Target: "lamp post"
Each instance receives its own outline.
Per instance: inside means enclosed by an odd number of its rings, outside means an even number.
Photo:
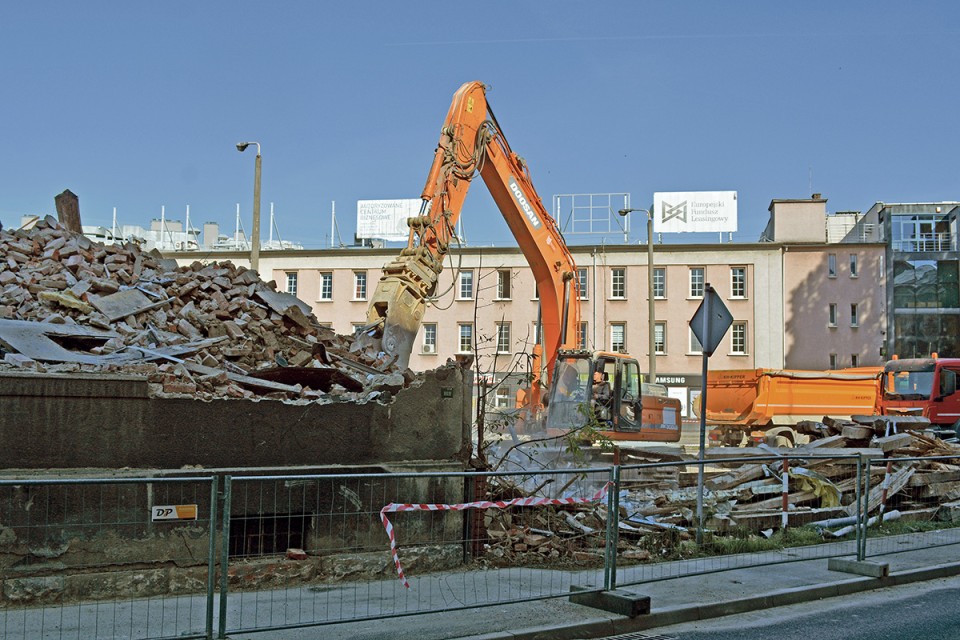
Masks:
[[[250,266],[253,271],[258,272],[259,262],[260,240],[260,208],[261,162],[261,155],[260,144],[257,142],[241,142],[236,145],[237,151],[242,152],[250,145],[256,145],[257,151],[255,166],[254,194],[253,213],[253,224],[251,244]]]
[[[655,323],[655,310],[653,284],[654,280],[653,275],[654,271],[653,262],[653,216],[651,210],[628,208],[619,210],[619,215],[624,216],[632,212],[644,212],[647,217],[647,248],[648,304],[648,349],[649,353],[648,374],[650,383],[656,383]]]

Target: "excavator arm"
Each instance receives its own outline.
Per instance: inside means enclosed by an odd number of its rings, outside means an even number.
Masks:
[[[398,366],[407,366],[428,300],[435,295],[444,260],[455,237],[455,227],[472,180],[479,173],[518,243],[534,275],[540,296],[543,350],[547,355],[547,376],[551,377],[559,350],[577,348],[580,313],[575,263],[554,220],[545,209],[532,183],[525,163],[510,147],[486,99],[486,86],[479,82],[468,82],[456,92],[441,132],[440,139],[421,198],[423,202],[419,216],[408,219],[410,230],[408,245],[395,260],[386,265],[368,309],[368,324],[376,324],[383,351],[396,357]],[[534,349],[534,365],[531,404],[539,402],[539,344]]]

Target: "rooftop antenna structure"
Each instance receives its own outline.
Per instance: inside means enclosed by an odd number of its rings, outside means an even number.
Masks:
[[[165,206],[161,205],[161,218],[160,241],[158,248],[161,250],[166,250],[166,241],[164,237],[165,232],[169,239],[171,244],[175,247],[175,242],[171,232],[167,229],[165,217]]]
[[[337,246],[341,248],[345,247],[336,221],[335,204],[335,200],[331,200],[331,237],[330,248],[334,248],[334,237],[338,243]]]
[[[236,203],[236,221],[235,226],[234,249],[239,250],[240,248],[240,232],[244,231],[244,243],[249,250],[250,246],[249,243],[246,239],[245,234],[245,230],[243,230],[240,213],[240,204]]]

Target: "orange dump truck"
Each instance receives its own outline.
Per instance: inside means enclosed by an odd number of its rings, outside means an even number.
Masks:
[[[730,446],[740,445],[744,436],[761,443],[769,436],[778,436],[793,441],[795,434],[788,426],[802,420],[820,420],[825,416],[841,418],[856,415],[872,415],[880,413],[878,409],[879,387],[883,367],[864,367],[830,371],[777,370],[769,369],[708,371],[707,396],[706,420],[711,441]]]

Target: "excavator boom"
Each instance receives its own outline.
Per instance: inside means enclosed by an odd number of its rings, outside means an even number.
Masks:
[[[479,173],[518,243],[535,277],[541,301],[543,350],[547,355],[546,371],[550,377],[559,349],[577,347],[579,312],[575,263],[554,220],[545,209],[522,159],[509,146],[486,100],[486,86],[479,82],[468,82],[456,92],[440,134],[440,138],[421,198],[423,203],[419,217],[408,219],[410,235],[407,247],[398,258],[386,265],[369,307],[368,324],[379,323],[382,350],[397,357],[397,365],[407,366],[428,300],[435,294],[445,258],[455,237],[455,227],[473,178]]]

